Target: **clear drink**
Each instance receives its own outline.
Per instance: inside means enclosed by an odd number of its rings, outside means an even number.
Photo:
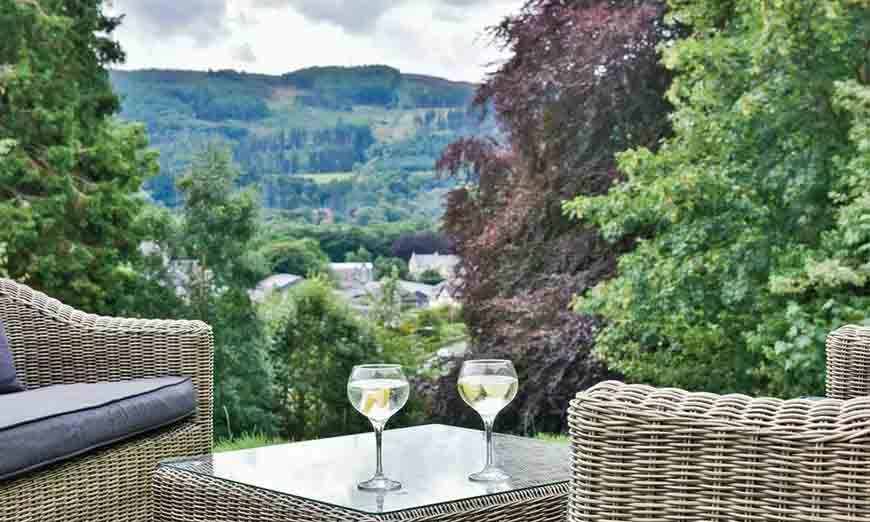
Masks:
[[[354,408],[366,417],[375,422],[384,423],[402,408],[406,403],[409,397],[409,385],[407,381],[396,379],[368,379],[351,382],[348,386],[348,397]]]
[[[459,393],[464,401],[484,418],[493,418],[515,398],[518,388],[518,378],[513,376],[495,375],[471,375],[461,377],[458,382]]]
[[[409,397],[409,383],[400,365],[388,364],[368,364],[354,367],[348,380],[347,393],[350,402],[355,409],[369,419],[374,429],[376,445],[376,473],[371,479],[359,483],[358,488],[369,491],[393,491],[401,488],[401,483],[385,476],[383,471],[382,448],[382,433],[389,419],[404,406]]]
[[[486,435],[486,463],[484,469],[469,476],[471,481],[492,482],[508,480],[510,475],[496,466],[494,457],[493,428],[497,415],[517,396],[518,386],[518,376],[512,363],[507,360],[468,360],[463,363],[457,384],[461,398],[480,415],[483,421]]]

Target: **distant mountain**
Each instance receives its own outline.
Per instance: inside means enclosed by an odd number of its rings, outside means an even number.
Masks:
[[[147,185],[154,198],[170,206],[176,205],[175,178],[186,170],[193,153],[206,142],[217,139],[227,142],[242,170],[244,185],[256,183],[263,188],[266,205],[282,199],[270,197],[270,187],[287,183],[286,177],[295,177],[317,182],[344,179],[336,174],[356,172],[360,175],[377,175],[386,171],[414,173],[430,171],[445,145],[464,135],[495,133],[494,125],[469,109],[476,85],[426,76],[405,74],[386,66],[314,67],[276,76],[222,70],[205,72],[168,70],[112,71],[112,81],[123,102],[122,118],[146,123],[153,146],[160,150],[162,174]]]

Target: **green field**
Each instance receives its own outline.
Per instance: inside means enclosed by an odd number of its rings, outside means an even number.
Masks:
[[[320,184],[328,183],[338,181],[345,181],[353,179],[357,174],[353,172],[337,172],[333,173],[312,173],[298,174],[296,175]]]

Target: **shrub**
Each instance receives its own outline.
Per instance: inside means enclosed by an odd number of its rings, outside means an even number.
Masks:
[[[311,273],[321,272],[329,262],[327,255],[322,250],[318,242],[312,238],[300,239],[273,243],[264,248],[264,254],[274,272],[305,276]]]
[[[399,279],[407,279],[409,276],[408,265],[403,259],[395,257],[389,257],[379,256],[374,262],[375,278],[379,280],[392,274],[394,267],[398,274]]]
[[[352,252],[348,252],[345,256],[345,262],[354,263],[352,262],[361,263],[367,263],[373,261],[373,257],[371,253],[365,248],[361,246],[357,250]]]
[[[417,316],[416,320],[420,330],[424,332],[431,332],[425,335],[440,335],[443,330],[450,321],[450,311],[448,307],[441,307],[437,308],[427,308],[420,311]]]
[[[271,353],[275,369],[276,401],[279,405],[280,433],[285,438],[297,440],[363,431],[368,428],[368,422],[351,407],[346,394],[347,379],[354,365],[382,361],[389,362],[380,348],[374,330],[355,317],[349,309],[334,296],[328,282],[321,277],[315,277],[295,287],[283,305],[283,311],[273,318],[273,335]]]
[[[417,278],[419,282],[427,284],[436,285],[444,281],[444,277],[437,270],[431,269],[427,269],[420,274]]]

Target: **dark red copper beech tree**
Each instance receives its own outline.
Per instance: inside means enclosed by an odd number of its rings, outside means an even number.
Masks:
[[[564,430],[567,404],[575,392],[612,375],[591,353],[598,320],[577,315],[568,308],[573,296],[614,274],[617,252],[592,229],[577,224],[564,216],[561,203],[580,194],[598,194],[607,190],[617,176],[614,154],[633,146],[654,147],[669,130],[665,92],[671,79],[660,63],[656,47],[675,37],[674,30],[664,24],[665,6],[661,0],[530,0],[521,11],[492,29],[495,40],[512,53],[509,59],[490,75],[477,94],[475,105],[494,111],[504,130],[505,143],[467,138],[448,146],[436,168],[443,174],[465,180],[464,186],[449,194],[443,228],[463,260],[463,313],[471,331],[473,357],[506,357],[514,361],[522,377],[519,397],[500,417],[499,428],[522,432]],[[454,423],[478,423],[473,413],[458,401],[454,374],[434,386],[433,415]]]

